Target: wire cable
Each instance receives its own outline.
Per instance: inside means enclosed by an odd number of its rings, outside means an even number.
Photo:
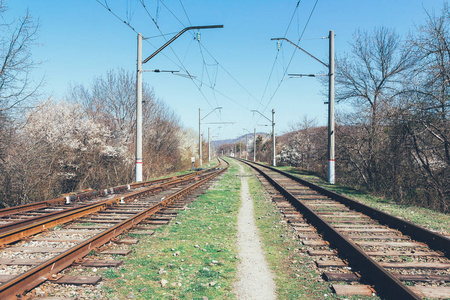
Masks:
[[[211,108],[214,108],[207,97],[204,94],[201,90],[201,86],[197,85],[197,84],[194,80],[193,76],[191,76],[191,75],[171,45],[167,46],[170,48],[172,52],[175,56],[179,63],[179,67],[185,71],[189,76],[189,78],[194,84],[200,92],[203,97]],[[167,43],[167,40],[159,26],[158,27],[154,18],[153,18],[148,10],[149,9],[145,9],[147,13],[154,23],[160,33],[166,41]],[[140,2],[143,6],[145,5],[143,0],[140,0]],[[163,4],[167,9],[167,7],[163,1],[160,2]],[[179,20],[178,17],[177,20]]]
[[[180,3],[183,10],[188,21],[190,25],[191,27],[192,25],[192,24],[188,15],[182,2],[182,0],[179,0]]]
[[[105,4],[104,4],[98,0],[94,0],[98,3],[108,11],[122,23],[124,24],[137,34],[139,34],[133,26],[128,22],[119,17],[119,16],[110,9],[107,3],[107,0],[105,0]],[[176,62],[166,55],[167,54],[162,53],[162,55],[166,57],[169,60],[176,65],[181,69],[181,68]],[[157,47],[153,44],[146,38],[143,40],[145,41],[155,49],[158,49],[158,47]]]
[[[203,65],[201,78],[202,78],[200,86],[198,87],[200,90],[203,84],[203,80],[204,72],[206,71],[207,76],[210,83],[210,85],[205,85],[208,87],[212,85],[211,82],[211,78],[208,71],[207,67],[205,66],[206,64],[205,58],[203,52],[200,47],[199,47],[202,58]],[[163,5],[176,20],[184,27],[186,27],[186,26],[166,4],[161,0],[161,2]],[[181,0],[180,0],[180,4],[183,10],[190,25],[192,25],[189,17]],[[195,34],[196,33],[190,32],[194,39],[197,39],[198,43],[201,44],[201,42],[196,38]],[[216,104],[218,105],[217,99],[214,93],[213,93],[215,100]]]
[[[249,96],[259,104],[262,105],[261,101],[259,100],[248,91],[231,73],[219,62],[217,60],[205,46],[200,40],[199,43],[203,49],[218,65],[225,73],[245,91]],[[161,2],[169,12],[182,26],[186,27],[184,23],[175,15],[165,3],[161,0]],[[188,20],[190,24],[190,20],[185,10],[184,10]],[[194,33],[191,33],[192,36],[195,37]],[[300,3],[301,0],[299,0]],[[183,8],[184,9],[184,5]]]
[[[279,51],[277,51],[277,53],[273,63],[272,66],[271,70],[262,95],[260,104],[262,105],[262,102],[267,91],[267,89],[273,74],[273,72],[275,68],[279,53]],[[295,8],[287,27],[283,36],[283,38],[285,38],[294,18],[295,15],[301,2],[301,0],[298,0],[298,1]]]
[[[269,100],[269,101],[265,107],[264,106],[263,112],[265,111],[273,99],[275,95],[279,89],[281,85],[281,84],[285,78],[286,74],[296,52],[297,48],[294,48],[294,49],[293,53],[285,70],[283,74],[282,78],[278,84],[275,90]],[[307,21],[299,38],[296,44],[299,44],[302,39],[303,36],[309,23],[317,5],[318,1],[319,0],[316,0],[316,1],[310,14]]]
[[[98,0],[94,0],[96,1],[107,10],[112,14],[119,20],[126,25],[137,34],[139,33],[135,30],[135,29],[130,23],[126,21],[121,18],[110,9],[107,3],[107,0],[105,0],[105,4],[104,4]]]

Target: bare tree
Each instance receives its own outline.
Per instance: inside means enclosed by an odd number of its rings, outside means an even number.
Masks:
[[[366,184],[371,184],[375,179],[375,175],[378,165],[376,157],[381,148],[379,137],[384,125],[385,114],[393,104],[393,98],[400,90],[401,84],[404,80],[404,74],[412,67],[413,63],[410,47],[405,47],[400,38],[394,31],[384,28],[378,28],[371,34],[365,31],[358,30],[355,34],[355,41],[351,44],[352,50],[350,55],[337,59],[336,89],[337,93],[336,97],[337,101],[351,101],[355,112],[354,116],[358,118],[364,117],[360,125],[366,132],[364,140],[364,147],[360,153],[352,153],[352,155],[360,155],[360,173],[364,175]]]
[[[287,143],[283,146],[278,159],[280,164],[300,167],[311,170],[318,162],[320,154],[322,149],[318,149],[318,144],[316,143],[317,133],[317,119],[308,117],[307,115],[303,115],[297,123],[289,125],[292,132],[287,135],[289,135]]]
[[[19,181],[15,180],[18,174],[16,166],[20,162],[17,158],[17,151],[23,151],[23,149],[15,147],[18,142],[17,137],[17,121],[14,114],[18,108],[29,106],[29,102],[35,97],[38,89],[42,82],[35,83],[31,77],[31,71],[37,64],[32,60],[31,53],[31,48],[35,45],[37,36],[38,24],[33,21],[28,11],[26,12],[24,16],[15,20],[9,20],[5,14],[7,8],[4,1],[0,0],[0,111],[0,201],[3,206],[6,202],[14,203],[18,198],[17,187],[23,186],[25,178],[19,178]]]
[[[441,14],[437,15],[426,12],[426,24],[421,26],[417,30],[418,34],[410,39],[410,45],[414,52],[416,60],[416,66],[412,74],[414,86],[407,89],[409,98],[405,107],[407,113],[403,112],[403,126],[407,132],[408,144],[412,153],[412,159],[419,168],[417,172],[428,185],[423,189],[427,192],[425,197],[438,204],[439,209],[447,212],[450,208],[449,202],[450,196],[450,99],[450,10],[448,4],[444,4]]]
[[[0,25],[0,59],[1,63],[0,68],[0,112],[4,112],[18,107],[23,103],[31,99],[36,93],[42,82],[35,83],[31,78],[31,71],[36,65],[31,56],[31,48],[35,44],[37,36],[38,24],[33,21],[28,10],[23,17],[9,23],[3,18],[4,23]],[[5,2],[0,0],[0,16],[6,11]]]

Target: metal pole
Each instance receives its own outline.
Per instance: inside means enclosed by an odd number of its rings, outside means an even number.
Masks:
[[[135,179],[136,182],[142,182],[142,169],[143,165],[142,156],[142,35],[138,33],[137,46],[137,72],[136,95],[136,146]]]
[[[246,137],[245,152],[245,158],[247,161],[248,157],[248,152],[247,148],[248,142],[248,135],[246,132]]]
[[[208,126],[208,163],[209,163],[211,159],[210,150],[210,129]]]
[[[200,168],[202,165],[202,145],[201,128],[201,108],[199,108],[199,160]]]
[[[328,103],[329,107],[328,126],[328,182],[331,184],[335,184],[335,155],[334,151],[335,145],[334,111],[335,77],[334,44],[334,32],[332,29],[329,33],[329,99]]]
[[[275,111],[276,110],[272,109],[272,126],[273,144],[273,165],[275,168],[276,164],[276,151],[275,146],[276,148],[275,133],[275,119],[274,114],[275,116]]]
[[[254,128],[254,134],[253,149],[254,147],[253,151],[254,149],[253,161],[256,162],[256,128]]]
[[[242,158],[242,142],[239,142],[239,147],[240,153],[239,158]]]

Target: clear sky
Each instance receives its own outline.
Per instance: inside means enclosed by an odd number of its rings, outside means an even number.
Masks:
[[[217,107],[224,107],[203,119],[205,137],[209,126],[214,133],[215,139],[235,138],[256,127],[257,131],[270,132],[269,121],[250,111],[256,109],[271,119],[271,110],[275,109],[277,135],[286,132],[290,124],[298,122],[303,115],[318,119],[319,125],[326,125],[327,120],[326,89],[314,78],[289,78],[286,73],[326,73],[325,67],[301,52],[295,51],[292,45],[283,42],[279,51],[273,37],[285,37],[295,42],[301,38],[299,45],[323,61],[328,62],[328,40],[319,38],[327,36],[330,30],[335,30],[335,48],[337,57],[349,51],[349,44],[356,29],[372,30],[376,27],[383,26],[395,29],[404,37],[425,21],[424,10],[439,12],[443,5],[442,0],[349,0],[345,1],[329,0],[208,0],[81,0],[10,0],[6,2],[9,9],[5,17],[19,17],[28,9],[32,17],[41,23],[38,38],[39,45],[33,49],[33,59],[42,63],[34,73],[35,77],[45,76],[46,82],[43,93],[56,99],[63,99],[70,85],[81,84],[89,85],[93,78],[104,75],[108,70],[122,68],[131,71],[136,71],[137,31],[150,38],[143,45],[143,56],[147,57],[174,35],[186,26],[224,24],[224,29],[201,30],[200,44],[193,38],[197,31],[187,32],[145,65],[144,69],[176,70],[186,75],[186,69],[192,77],[176,76],[169,73],[143,73],[143,80],[153,87],[157,97],[164,100],[179,116],[183,125],[198,130],[198,109],[202,108],[203,117]],[[232,125],[205,124],[216,122],[236,122]],[[107,5],[118,18],[101,5]],[[128,22],[132,28],[122,22]],[[158,35],[167,34],[165,38]]]

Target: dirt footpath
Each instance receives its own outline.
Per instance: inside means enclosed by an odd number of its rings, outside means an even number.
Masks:
[[[237,299],[256,299],[261,300],[276,299],[276,286],[271,272],[269,268],[263,252],[258,230],[254,218],[254,211],[253,202],[249,192],[247,177],[242,176],[241,179],[241,195],[242,205],[239,211],[238,218],[238,229],[237,240],[239,261],[237,279],[235,286]],[[246,175],[244,169],[241,164],[240,175]]]

